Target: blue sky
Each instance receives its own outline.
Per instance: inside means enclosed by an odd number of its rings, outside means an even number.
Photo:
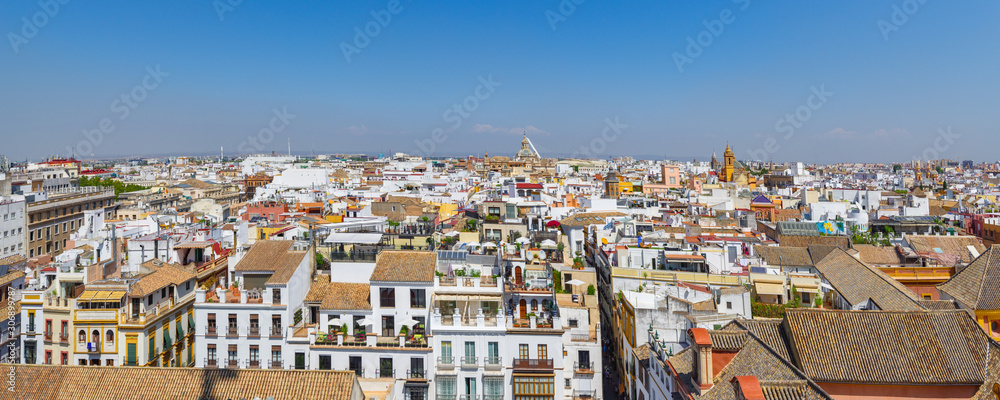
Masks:
[[[605,2],[592,0],[479,2],[373,1],[327,2],[228,1],[56,2],[58,10],[44,1],[4,2],[0,7],[0,30],[7,40],[0,44],[0,153],[15,159],[88,151],[96,157],[174,153],[185,154],[286,151],[289,138],[294,152],[421,152],[432,155],[511,154],[517,150],[521,132],[528,132],[542,155],[584,154],[603,158],[620,155],[707,159],[730,142],[739,157],[827,163],[841,161],[900,161],[929,155],[958,159],[994,160],[1000,65],[1000,3],[993,1],[713,1]],[[109,132],[100,141],[82,132],[99,130],[104,119]],[[608,136],[605,121],[618,119],[619,130]],[[356,30],[374,34],[356,44]],[[497,84],[488,91],[478,87],[490,79]],[[133,105],[125,116],[122,95]],[[345,57],[344,43],[358,49]],[[809,95],[827,91],[824,102]],[[709,44],[690,48],[689,39]],[[146,78],[159,65],[160,75]],[[952,129],[945,141],[939,131]]]

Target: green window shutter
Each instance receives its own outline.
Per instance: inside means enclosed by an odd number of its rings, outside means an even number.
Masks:
[[[128,365],[135,365],[137,362],[137,345],[134,343],[129,343],[127,346],[127,361]]]

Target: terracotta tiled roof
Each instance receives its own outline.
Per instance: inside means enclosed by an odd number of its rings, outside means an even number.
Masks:
[[[965,268],[953,276],[947,281],[937,286],[938,290],[945,293],[970,308],[976,310],[1000,310],[1000,245],[994,245]]]
[[[760,382],[760,386],[767,400],[794,400],[807,399],[808,385],[806,381],[767,381]]]
[[[844,236],[815,236],[793,235],[779,235],[779,242],[782,246],[797,247],[808,247],[811,245],[822,245],[840,247],[838,248],[846,249],[850,247],[850,239]]]
[[[677,377],[681,384],[685,386],[695,399],[736,399],[735,391],[733,387],[727,383],[737,376],[754,376],[760,381],[801,382],[805,390],[804,396],[800,397],[806,399],[831,399],[819,386],[812,382],[791,363],[781,358],[766,345],[758,339],[750,335],[735,357],[714,377],[713,387],[703,394],[698,394],[693,347],[688,347],[669,359],[670,366],[677,372]]]
[[[929,310],[953,310],[958,309],[957,304],[952,300],[922,300],[918,301],[923,307]]]
[[[215,185],[196,179],[189,179],[180,183],[186,184],[198,189],[205,189],[210,188]]]
[[[754,245],[754,250],[755,254],[762,258],[767,264],[777,266],[811,266],[814,265],[807,249],[803,247],[777,246]]]
[[[13,392],[4,391],[0,398],[45,400],[168,399],[178,400],[260,398],[271,396],[277,399],[322,400],[351,400],[356,386],[355,373],[347,371],[290,370],[253,369],[219,369],[77,366],[13,365],[3,365],[4,370],[13,368],[12,374],[16,375]],[[357,397],[363,394],[358,387]],[[15,393],[11,398],[6,393]]]
[[[234,268],[235,271],[246,272],[253,272],[274,271],[276,267],[273,262],[292,249],[293,241],[283,240],[266,240],[264,241],[258,241],[252,245],[249,251],[237,264]]]
[[[0,265],[12,265],[27,261],[27,259],[20,254],[13,254],[15,255],[8,256],[0,259]]]
[[[887,247],[862,244],[858,245],[854,245],[854,249],[858,250],[861,261],[870,265],[901,265],[905,264],[905,260],[899,253],[895,247]]]
[[[748,333],[745,331],[737,331],[733,330],[729,331],[719,330],[708,331],[711,339],[713,350],[732,351],[737,351],[742,348],[748,337]]]
[[[906,240],[915,251],[925,253],[940,253],[951,254],[959,257],[961,263],[966,264],[973,262],[973,257],[969,250],[969,246],[972,246],[977,252],[981,254],[986,251],[986,247],[981,243],[979,239],[973,236],[939,236],[907,235]]]
[[[756,318],[752,320],[746,320],[742,319],[734,321],[722,329],[727,330],[746,330],[753,334],[772,349],[783,359],[790,360],[790,353],[787,342],[781,329],[781,319],[766,319]]]
[[[695,303],[692,304],[692,311],[716,311],[716,305],[714,299],[707,300]]]
[[[810,254],[813,265],[817,264],[821,261],[832,252],[840,247],[836,246],[826,245],[809,245],[807,248]]]
[[[608,217],[618,217],[625,216],[625,214],[615,211],[609,212],[587,212],[574,214],[566,217],[559,221],[561,225],[573,227],[582,226],[587,226],[593,224],[605,224],[605,219]]]
[[[973,319],[967,313],[960,311],[928,311],[906,312],[791,309],[785,315],[785,325],[800,368],[805,374],[815,381],[862,384],[981,384],[985,379],[987,348],[991,341]]]
[[[147,274],[131,285],[129,292],[129,297],[143,297],[163,288],[172,285],[178,286],[189,280],[195,279],[196,275],[192,272],[179,265],[164,263],[156,259],[157,263],[147,262],[142,265],[148,268],[153,269],[152,273]]]
[[[324,310],[371,310],[370,295],[370,285],[363,283],[354,283],[330,282],[328,276],[325,280],[321,277],[319,281],[313,283],[305,299],[306,302],[317,302],[321,303],[320,308]]]
[[[12,268],[8,273],[0,277],[0,285],[5,285],[9,283],[25,277],[26,276],[25,272]]]
[[[305,251],[295,251],[291,250],[294,241],[280,240],[257,241],[234,268],[234,271],[247,272],[273,272],[272,277],[264,284],[281,285],[286,284],[303,260],[309,253]]]
[[[370,280],[374,282],[433,282],[435,268],[437,261],[437,253],[432,251],[383,251],[377,255],[376,266],[371,276]]]
[[[990,358],[988,365],[992,367],[987,371],[986,381],[981,385],[979,391],[971,398],[974,400],[996,400],[997,396],[995,390],[1000,389],[1000,343],[994,342],[990,343],[993,346],[990,352]]]
[[[870,299],[874,300],[881,309],[892,311],[911,311],[924,309],[918,302],[919,298],[911,291],[894,279],[877,269],[869,266],[859,261],[843,250],[838,249],[816,265],[817,269],[842,297],[852,305],[858,305]]]

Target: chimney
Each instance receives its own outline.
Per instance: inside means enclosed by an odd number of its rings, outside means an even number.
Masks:
[[[699,394],[703,395],[713,387],[714,376],[712,356],[712,345],[710,336],[708,332],[705,328],[690,328],[688,334],[695,353],[696,381],[698,386]]]
[[[766,400],[764,394],[757,378],[753,376],[737,376],[732,379],[731,382],[734,388],[736,400]]]

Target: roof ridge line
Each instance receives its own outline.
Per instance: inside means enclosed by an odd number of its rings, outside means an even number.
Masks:
[[[993,250],[996,245],[992,245],[986,252],[987,256],[986,264],[983,269],[983,274],[979,278],[980,284],[976,299],[976,307],[978,308],[980,300],[983,294],[983,290],[985,283],[985,279],[986,274],[989,269],[992,262],[993,256]],[[971,261],[975,262],[976,260]]]

